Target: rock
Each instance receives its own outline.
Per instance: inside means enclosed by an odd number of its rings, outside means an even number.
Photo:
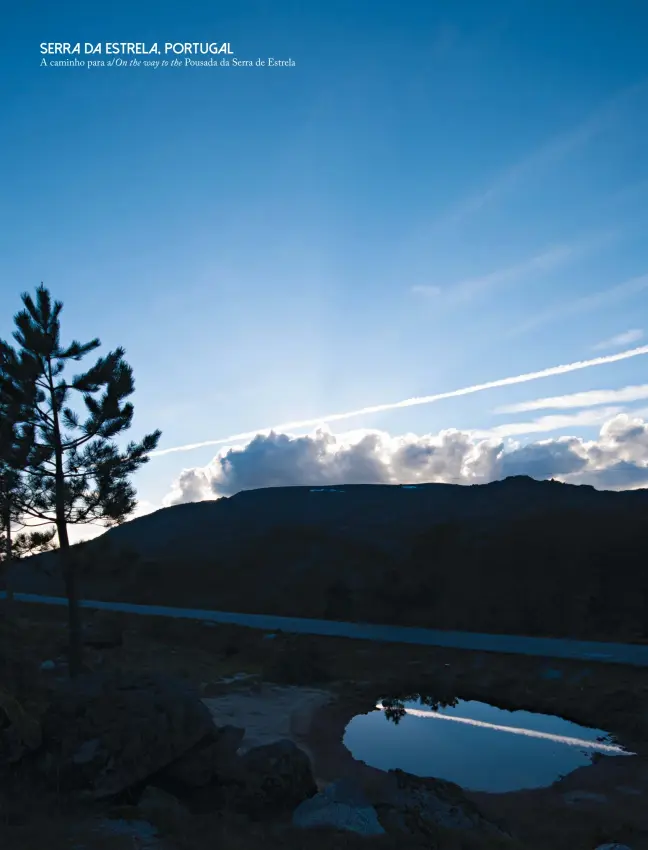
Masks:
[[[45,660],[41,663],[40,668],[43,671],[51,671],[55,669],[56,665],[54,661],[50,659],[51,660]]]
[[[166,829],[177,827],[189,816],[188,811],[175,796],[157,787],[148,786],[142,794],[137,807],[144,819]]]
[[[607,843],[599,846],[594,850],[632,850],[629,846],[616,843]]]
[[[381,821],[391,832],[401,832],[419,837],[433,837],[439,828],[480,831],[494,836],[508,837],[508,833],[484,817],[476,805],[466,797],[460,786],[448,781],[434,778],[422,778],[397,770],[389,770],[382,803],[377,806]]]
[[[313,775],[309,756],[291,740],[285,739],[251,749],[240,759],[245,772],[244,789],[239,802],[247,813],[253,816],[261,816],[269,812],[274,813],[293,809],[305,800],[315,795],[318,791]]]
[[[229,774],[231,770],[231,765],[245,734],[244,728],[228,725],[214,730],[213,737],[204,739],[189,750],[164,770],[162,775],[163,779],[172,781],[188,787],[201,787],[206,785],[221,774]]]
[[[158,839],[158,832],[155,826],[144,820],[129,820],[105,818],[97,822],[92,831],[98,836],[102,842],[106,840],[111,841],[114,837],[129,839],[133,846],[141,850],[157,850],[162,846]],[[74,846],[80,850],[91,850],[90,846],[78,844]],[[93,846],[97,846],[93,841]]]
[[[58,787],[98,799],[110,797],[141,783],[176,760],[201,741],[214,735],[214,725],[209,712],[195,692],[184,683],[165,676],[123,673],[110,675],[92,674],[69,681],[54,694],[43,720],[43,731],[46,753],[41,766],[46,778]]]
[[[0,732],[0,763],[7,766],[17,764],[29,751],[22,739],[16,726],[10,726]]]
[[[220,696],[231,691],[231,685],[241,683],[246,683],[253,689],[255,685],[260,683],[260,674],[237,673],[232,676],[222,678],[216,681],[210,682],[206,682],[201,685],[201,690],[203,697],[210,698]]]
[[[344,831],[349,831],[364,835],[379,835],[385,832],[378,819],[376,810],[370,803],[361,789],[349,780],[341,780],[328,786],[321,792],[301,803],[293,813],[292,821],[294,826],[301,828],[328,827]]]
[[[147,786],[141,796],[137,805],[137,807],[141,813],[148,817],[151,815],[170,808],[183,808],[182,805],[175,796],[155,786]]]
[[[38,750],[42,742],[42,731],[40,722],[26,711],[18,700],[9,693],[0,690],[0,764],[14,764],[22,759],[25,754]]]
[[[230,686],[220,680],[215,682],[206,682],[201,685],[201,696],[204,698],[211,698],[220,696],[226,693],[230,690]]]
[[[83,742],[79,749],[72,757],[72,763],[79,765],[90,764],[95,758],[101,743],[100,738],[94,738]]]

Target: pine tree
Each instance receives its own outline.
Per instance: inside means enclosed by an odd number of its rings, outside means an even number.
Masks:
[[[12,559],[29,549],[29,535],[23,534],[14,539],[13,532],[20,521],[19,506],[26,498],[25,479],[23,473],[30,447],[30,435],[27,430],[19,432],[18,425],[23,413],[15,398],[9,397],[0,392],[0,560],[3,564],[6,577],[7,607],[7,616],[11,614],[13,595],[9,578]],[[14,351],[0,340],[0,377],[9,375],[18,365]],[[52,541],[54,534],[45,533],[43,537],[37,532],[38,537],[33,539],[36,548],[47,540]],[[21,531],[26,527],[21,524]]]
[[[52,303],[49,291],[42,284],[37,288],[35,301],[27,292],[22,295],[24,308],[14,318],[16,329],[14,337],[20,347],[17,353],[4,343],[6,353],[2,396],[20,410],[19,440],[22,446],[29,445],[24,467],[25,488],[19,510],[23,514],[56,524],[68,605],[70,672],[74,676],[81,668],[82,641],[75,558],[69,543],[68,524],[98,523],[108,526],[124,522],[136,507],[135,490],[129,477],[148,460],[148,455],[157,445],[161,434],[159,430],[145,436],[139,443],[130,442],[121,450],[114,439],[131,426],[134,408],[126,399],[135,390],[132,369],[124,360],[124,348],[119,348],[98,359],[86,372],[71,378],[63,376],[70,361],[79,361],[101,345],[98,338],[84,344],[74,341],[63,347],[60,337],[60,316],[63,305],[59,300]],[[79,402],[76,411],[72,405],[75,399]]]
[[[8,561],[19,560],[26,557],[50,551],[56,548],[56,527],[43,531],[25,531],[32,526],[28,523],[23,523],[17,529],[12,523],[11,536],[11,553],[8,552],[8,542],[4,534],[0,532],[0,564]]]

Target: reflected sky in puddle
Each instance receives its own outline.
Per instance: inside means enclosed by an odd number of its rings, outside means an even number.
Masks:
[[[602,730],[585,728],[559,717],[523,711],[510,712],[482,702],[453,700],[440,705],[424,697],[379,703],[376,711],[354,717],[346,728],[344,743],[354,756],[372,766],[386,770],[396,768],[421,776],[433,776],[452,781],[470,790],[501,792],[546,786],[578,767],[590,764],[595,753],[611,756],[632,755],[620,747]]]

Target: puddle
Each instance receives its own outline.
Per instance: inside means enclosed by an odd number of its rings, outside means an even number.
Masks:
[[[597,754],[609,756],[633,755],[622,748],[603,730],[586,728],[558,717],[525,711],[507,711],[485,703],[452,698],[440,702],[426,696],[412,695],[399,700],[382,700],[372,712],[354,717],[345,730],[344,743],[356,759],[383,770],[399,768],[411,774],[443,778],[472,791],[504,792],[547,786],[579,767],[591,764]]]

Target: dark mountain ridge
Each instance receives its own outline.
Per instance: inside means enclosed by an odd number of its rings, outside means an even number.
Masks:
[[[83,594],[87,597],[303,616],[379,621],[447,628],[625,638],[648,634],[648,490],[616,492],[521,477],[486,484],[350,485],[270,488],[241,492],[229,498],[169,507],[136,519],[76,548],[82,562]],[[57,555],[53,553],[24,561],[14,575],[16,587],[33,592],[61,592]]]
[[[276,527],[295,526],[320,527],[352,539],[365,540],[368,533],[376,533],[385,540],[417,532],[437,523],[465,520],[492,520],[517,517],[540,510],[626,511],[642,505],[648,510],[648,490],[621,491],[600,491],[585,485],[572,485],[517,476],[486,484],[472,485],[443,484],[391,485],[336,485],[328,487],[273,487],[239,492],[232,497],[168,507],[138,518],[108,532],[105,537],[113,546],[130,548],[143,557],[172,557],[176,555],[212,555],[215,547],[237,548],[243,538],[265,533]]]

